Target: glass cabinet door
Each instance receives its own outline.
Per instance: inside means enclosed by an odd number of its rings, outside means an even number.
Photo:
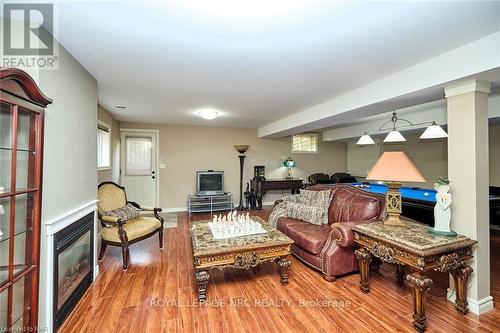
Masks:
[[[5,103],[1,103],[0,108],[0,194],[7,192],[10,192],[11,184],[12,148],[12,119],[13,121],[12,112],[12,107]]]
[[[36,174],[41,162],[37,142],[37,128],[41,118],[40,114],[2,101],[0,109],[0,330],[20,330],[37,324],[30,321],[34,318],[32,300],[36,300],[36,295],[32,295],[32,286],[37,280],[38,249],[35,248],[38,235],[35,212],[36,208],[39,203],[39,183],[40,179]]]

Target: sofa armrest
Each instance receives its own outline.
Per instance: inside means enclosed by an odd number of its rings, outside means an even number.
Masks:
[[[329,237],[338,245],[342,247],[349,247],[354,245],[354,234],[352,228],[357,225],[361,224],[372,223],[378,220],[363,220],[361,221],[350,221],[333,223],[331,226],[331,229]]]

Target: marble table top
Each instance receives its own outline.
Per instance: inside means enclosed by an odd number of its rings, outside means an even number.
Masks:
[[[357,233],[389,243],[407,250],[414,253],[421,255],[431,254],[435,252],[451,251],[456,249],[474,245],[477,242],[463,235],[458,235],[455,237],[440,236],[428,233],[429,226],[412,220],[407,219],[407,227],[391,226],[384,226],[382,221],[357,225],[352,229]]]
[[[235,237],[215,240],[208,224],[211,220],[197,221],[193,222],[190,230],[192,243],[193,253],[194,256],[206,255],[222,253],[248,249],[254,249],[275,246],[292,244],[294,240],[292,240],[281,232],[273,228],[265,221],[259,217],[253,216],[251,218],[256,221],[261,223],[263,228],[269,233]]]

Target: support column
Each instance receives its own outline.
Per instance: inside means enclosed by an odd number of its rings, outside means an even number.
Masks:
[[[455,231],[478,241],[478,245],[474,248],[474,257],[470,264],[473,270],[468,289],[468,301],[470,311],[477,314],[485,312],[493,308],[493,301],[490,295],[490,251],[489,224],[489,185],[488,112],[488,95],[490,91],[490,82],[475,80],[469,80],[445,87],[445,93],[447,100],[448,136],[448,176],[450,180],[450,187],[453,198],[451,228]],[[450,300],[454,301],[454,296]]]

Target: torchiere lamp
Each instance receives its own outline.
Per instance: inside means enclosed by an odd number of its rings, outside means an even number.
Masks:
[[[384,221],[384,225],[389,226],[406,226],[405,218],[400,215],[402,210],[402,200],[400,190],[401,182],[425,182],[424,178],[413,163],[404,152],[384,152],[371,169],[366,179],[369,180],[383,181],[387,183],[388,189],[386,196],[386,207],[388,215]]]
[[[244,210],[245,208],[243,202],[243,189],[242,189],[244,165],[245,154],[248,149],[251,146],[247,145],[235,145],[234,148],[238,151],[239,155],[240,165],[240,185],[239,190],[240,188],[239,195],[239,205],[234,209],[239,210]]]
[[[291,159],[290,155],[284,162],[283,165],[288,168],[288,171],[286,179],[293,179],[293,177],[291,175],[291,168],[294,168],[296,165],[295,161]]]

